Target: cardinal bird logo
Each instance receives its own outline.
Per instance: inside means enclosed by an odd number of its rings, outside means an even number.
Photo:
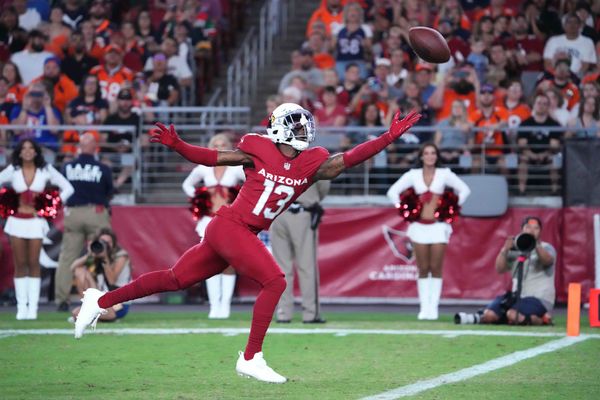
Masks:
[[[405,231],[394,229],[386,225],[382,225],[382,233],[385,239],[393,254],[398,258],[404,261],[405,263],[410,264],[414,263],[415,259],[413,250],[412,245],[410,241],[406,235]]]
[[[290,170],[291,166],[292,165],[288,162],[285,162],[283,166],[285,170]]]

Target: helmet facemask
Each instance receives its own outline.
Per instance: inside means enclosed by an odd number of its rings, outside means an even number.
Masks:
[[[302,151],[308,148],[310,142],[314,141],[315,137],[315,125],[314,118],[311,113],[296,104],[286,103],[274,110],[269,121],[267,128],[268,137],[275,143],[280,143],[289,145],[298,151]]]

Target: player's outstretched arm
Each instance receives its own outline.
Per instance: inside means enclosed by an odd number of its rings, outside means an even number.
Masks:
[[[191,162],[207,166],[226,165],[248,165],[252,163],[251,157],[247,154],[239,150],[232,150],[220,151],[199,146],[195,146],[187,143],[180,138],[172,123],[168,128],[163,124],[157,121],[156,127],[150,130],[150,142],[155,143],[160,143],[174,150]]]
[[[336,154],[328,158],[320,167],[315,176],[314,180],[328,180],[333,179],[346,169],[359,164],[372,157],[394,141],[411,128],[421,118],[421,114],[411,111],[405,118],[400,119],[400,112],[396,113],[389,130],[376,138],[361,144],[344,153]]]

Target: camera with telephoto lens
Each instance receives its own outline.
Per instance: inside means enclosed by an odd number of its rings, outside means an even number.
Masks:
[[[108,253],[109,246],[106,242],[102,240],[96,239],[90,243],[90,250],[92,254],[89,258],[87,262],[88,270],[92,273],[96,275],[104,274],[104,260],[101,255],[104,253]]]
[[[93,241],[90,244],[90,250],[94,255],[98,255],[103,253],[106,252],[108,247],[106,242],[98,239]]]
[[[528,233],[521,233],[515,237],[513,243],[513,247],[510,249],[513,250],[518,251],[522,253],[529,253],[535,249],[536,245],[536,240],[534,236]]]
[[[479,312],[473,313],[460,312],[455,314],[454,319],[455,324],[478,324],[480,321],[483,314],[483,310],[480,310]]]

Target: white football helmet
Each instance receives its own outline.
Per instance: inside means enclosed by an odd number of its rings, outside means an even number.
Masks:
[[[279,143],[288,144],[298,151],[302,151],[308,148],[310,142],[314,141],[315,137],[315,123],[314,118],[311,113],[302,107],[294,103],[283,103],[274,110],[271,115],[267,127],[267,136],[275,143]]]

